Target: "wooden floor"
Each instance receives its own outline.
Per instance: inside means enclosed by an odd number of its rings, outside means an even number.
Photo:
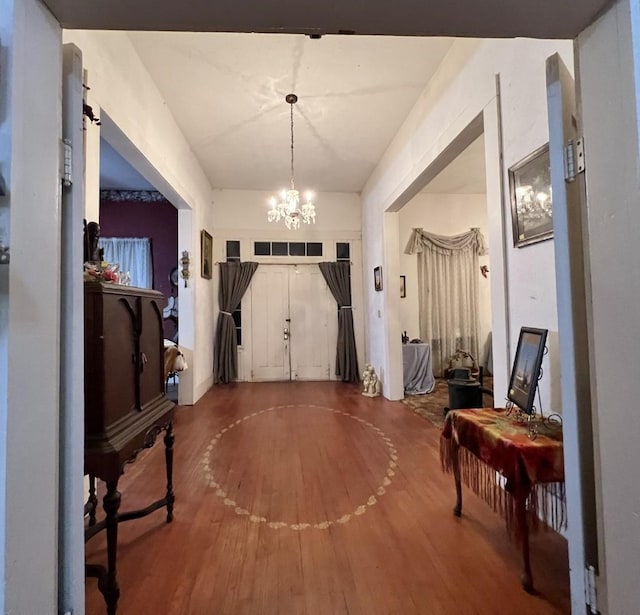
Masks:
[[[355,614],[537,615],[569,613],[567,541],[550,531],[532,538],[532,565],[538,595],[528,595],[519,587],[520,553],[507,537],[503,520],[465,488],[463,518],[453,517],[454,489],[452,476],[442,474],[439,461],[439,430],[401,403],[363,397],[358,386],[340,383],[271,383],[216,386],[194,406],[178,408],[175,423],[175,521],[166,525],[163,510],[120,525],[118,571],[121,594],[118,615],[312,615]],[[164,495],[164,447],[161,440],[127,469],[120,482],[123,510],[138,508]],[[106,610],[94,579],[87,579],[87,614],[102,614]],[[105,538],[99,534],[87,544],[87,560],[98,563],[105,561]]]

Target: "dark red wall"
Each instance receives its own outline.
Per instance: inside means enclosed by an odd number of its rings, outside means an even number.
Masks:
[[[154,277],[153,287],[167,297],[172,294],[177,295],[177,289],[171,287],[169,276],[172,269],[178,265],[178,221],[177,210],[168,201],[152,202],[122,202],[100,201],[100,233],[102,237],[147,237],[151,239]],[[173,324],[165,321],[165,336],[171,338],[174,332]]]

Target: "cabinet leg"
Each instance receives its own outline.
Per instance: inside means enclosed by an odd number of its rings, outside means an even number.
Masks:
[[[96,511],[98,503],[98,499],[96,493],[96,480],[94,476],[90,474],[89,479],[89,497],[88,501],[89,507],[89,520],[88,525],[93,527],[96,523]]]
[[[456,492],[456,502],[453,510],[454,516],[460,517],[462,512],[462,493],[460,472],[459,459],[459,446],[454,441],[452,437],[451,446],[451,459]]]
[[[173,519],[173,510],[175,498],[172,482],[173,464],[173,450],[174,438],[172,426],[172,422],[169,422],[164,438],[167,482],[166,493],[167,522],[171,522]]]
[[[106,516],[105,524],[107,540],[107,572],[103,592],[107,608],[107,615],[115,615],[120,592],[117,580],[117,546],[118,524],[118,512],[121,500],[121,494],[117,490],[118,481],[107,481],[107,492],[103,500],[103,505]]]

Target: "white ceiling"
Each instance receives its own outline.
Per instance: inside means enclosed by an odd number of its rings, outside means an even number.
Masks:
[[[214,187],[273,189],[288,182],[288,107],[282,100],[292,90],[301,98],[296,108],[296,178],[298,186],[323,191],[359,191],[387,145],[448,48],[449,40],[421,36],[443,36],[573,38],[594,20],[613,0],[458,0],[352,0],[191,0],[187,3],[162,0],[43,0],[64,28],[145,30],[130,35]],[[325,35],[315,41],[303,35]],[[236,32],[257,32],[273,34],[232,34]],[[175,32],[162,35],[152,30]]]
[[[154,190],[153,186],[137,171],[105,140],[101,138],[100,143],[100,189],[131,190]]]
[[[480,136],[470,145],[428,184],[423,188],[422,192],[437,194],[484,194],[486,190],[486,179],[484,145],[484,136]]]
[[[404,37],[350,37],[328,36],[316,41],[300,35],[137,33],[129,35],[214,187],[276,191],[288,182],[290,157],[290,108],[283,97],[293,90],[300,98],[294,108],[295,176],[298,187],[318,191],[359,192],[418,97],[431,78],[452,43],[452,39]],[[422,190],[433,193],[484,193],[484,140],[478,139]],[[101,144],[101,188],[150,189],[149,183],[103,140]]]
[[[452,39],[407,37],[361,37],[327,36],[317,40],[301,35],[214,33],[158,33],[136,32],[129,35],[214,188],[276,190],[288,184],[290,172],[290,108],[284,99],[291,91],[300,98],[294,108],[295,177],[297,187],[316,191],[359,192],[362,188],[398,129],[452,44]]]

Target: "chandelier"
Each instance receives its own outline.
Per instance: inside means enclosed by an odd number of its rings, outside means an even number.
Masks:
[[[290,106],[291,147],[290,188],[281,192],[279,196],[279,200],[274,197],[270,199],[271,208],[268,213],[268,222],[278,222],[283,219],[286,226],[289,230],[299,228],[300,221],[306,224],[315,223],[315,208],[312,200],[313,194],[309,192],[305,193],[305,201],[300,207],[300,195],[299,191],[295,189],[294,176],[294,170],[293,105],[297,102],[298,98],[295,94],[288,94],[284,99]]]

